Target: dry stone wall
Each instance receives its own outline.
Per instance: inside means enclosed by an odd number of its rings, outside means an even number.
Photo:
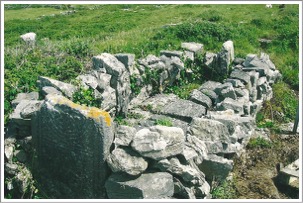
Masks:
[[[38,81],[42,100],[38,100],[38,93],[20,94],[14,102],[15,107],[5,141],[5,174],[17,174],[12,161],[15,140],[32,140],[30,146],[24,142],[23,148],[32,148],[35,152],[35,167],[32,172],[51,198],[102,198],[125,199],[142,198],[151,199],[174,198],[211,198],[210,192],[213,180],[224,180],[233,168],[233,157],[240,154],[250,138],[254,134],[256,113],[260,110],[262,103],[272,97],[272,84],[282,77],[265,52],[260,57],[251,53],[244,59],[234,57],[233,41],[226,41],[219,53],[204,52],[202,44],[189,42],[181,44],[182,51],[162,50],[159,57],[152,55],[136,60],[134,54],[119,54],[113,55],[106,53],[93,57],[93,67],[91,71],[77,77],[84,88],[91,88],[102,101],[100,108],[81,106],[69,100],[77,89],[75,86],[41,76]],[[198,88],[192,91],[188,100],[182,99],[172,94],[162,94],[164,90],[178,79],[182,70],[192,71],[184,65],[184,59],[194,60],[201,53],[205,53],[203,64],[225,75],[231,69],[230,75],[223,82],[207,81]],[[147,70],[158,72],[158,78],[153,78],[155,86],[143,83]],[[137,77],[137,85],[142,87],[138,95],[133,96],[130,86],[130,76]],[[128,115],[124,120],[126,125],[113,121],[115,116]],[[160,120],[169,121],[171,126],[159,126]],[[160,94],[150,95],[156,86]],[[22,160],[22,153],[18,152],[18,159]]]

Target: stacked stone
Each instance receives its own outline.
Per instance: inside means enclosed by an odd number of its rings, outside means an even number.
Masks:
[[[182,51],[160,51],[160,57],[150,55],[136,61],[134,54],[119,54],[113,55],[106,53],[93,57],[93,70],[77,77],[83,87],[94,89],[96,97],[101,98],[100,109],[82,106],[69,101],[78,87],[49,78],[40,76],[38,82],[40,89],[40,95],[44,100],[38,101],[39,93],[20,94],[14,102],[15,110],[11,116],[10,132],[14,132],[15,137],[23,138],[32,135],[37,156],[37,176],[51,197],[58,198],[102,198],[125,199],[140,198],[151,199],[174,198],[210,198],[210,190],[212,181],[226,178],[233,167],[232,157],[240,152],[254,130],[254,118],[263,101],[272,98],[271,85],[282,76],[267,55],[262,53],[260,57],[250,54],[244,59],[234,58],[234,50],[232,41],[228,41],[223,44],[221,52],[217,54],[207,53],[203,60],[207,66],[222,74],[226,74],[231,66],[232,72],[223,84],[215,81],[207,81],[191,93],[188,100],[182,99],[173,94],[167,95],[161,94],[149,96],[148,87],[144,87],[139,95],[131,101],[130,75],[144,76],[146,68],[159,72],[159,87],[170,85],[178,78],[181,70],[185,69],[183,59],[194,60],[197,55],[203,53],[203,45],[196,43],[181,43]],[[139,119],[126,119],[133,127],[114,124],[110,115],[127,115],[127,113],[141,114]],[[10,165],[14,146],[6,138],[5,152],[7,161],[5,170],[9,173],[14,166]],[[156,125],[156,119],[170,119],[174,127]],[[20,151],[18,157],[22,159]]]

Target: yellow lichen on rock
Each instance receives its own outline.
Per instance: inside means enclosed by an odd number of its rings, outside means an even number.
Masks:
[[[66,105],[72,108],[76,109],[80,111],[86,116],[93,119],[100,119],[102,116],[108,126],[111,126],[111,118],[109,113],[95,107],[89,107],[77,104],[66,98],[62,96],[58,95],[53,95],[51,96],[47,96],[47,100],[53,104],[53,105],[58,104],[62,105]]]

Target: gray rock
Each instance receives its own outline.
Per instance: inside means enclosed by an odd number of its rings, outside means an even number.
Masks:
[[[196,54],[197,53],[202,53],[203,51],[203,47],[204,45],[199,43],[191,42],[183,42],[185,43],[181,43],[181,48],[186,49],[184,50],[190,51]]]
[[[14,111],[10,116],[11,121],[14,122],[15,122],[21,125],[30,125],[30,120],[33,114],[37,111],[38,111],[41,105],[42,101],[30,100],[22,100],[17,106]]]
[[[160,111],[161,114],[167,115],[172,117],[177,118],[181,120],[190,121],[195,117],[201,117],[206,114],[206,110],[204,106],[197,104],[191,101],[180,99],[177,100],[164,106]]]
[[[268,65],[271,70],[276,70],[276,68],[272,61],[269,59],[269,55],[265,53],[261,52],[260,59],[261,61]]]
[[[149,65],[156,64],[160,62],[161,62],[160,58],[156,57],[155,55],[149,54],[146,58],[140,59],[137,60],[139,64],[145,66],[143,67],[148,67]]]
[[[216,69],[217,65],[219,59],[217,58],[219,57],[218,54],[206,52],[204,59],[204,63],[208,68],[212,69]]]
[[[204,89],[206,89],[214,91],[218,86],[222,85],[222,83],[213,81],[208,81],[204,83],[199,87],[199,90]]]
[[[234,51],[233,42],[231,41],[226,41],[223,45],[221,50],[222,51],[217,54],[216,64],[217,63],[214,67],[214,64],[212,65],[213,67],[218,73],[219,74],[227,75],[229,70],[230,65],[234,59]]]
[[[202,141],[220,141],[225,143],[229,143],[230,142],[228,129],[225,125],[218,121],[208,119],[200,118],[194,118],[191,123],[190,126],[189,130],[189,134],[198,138]]]
[[[190,100],[198,104],[200,104],[204,106],[206,108],[210,108],[212,106],[212,102],[211,99],[200,91],[196,89],[194,89],[190,95],[189,100]]]
[[[62,92],[58,91],[56,88],[49,86],[44,86],[43,88],[42,86],[41,93],[43,96],[44,97],[49,94],[55,94],[62,95]]]
[[[239,88],[235,88],[234,90],[237,97],[240,97],[249,96],[249,92],[245,89]]]
[[[16,98],[11,102],[11,103],[14,109],[22,100],[38,100],[39,98],[39,93],[37,92],[31,92],[29,93],[21,93],[17,94]]]
[[[188,60],[193,61],[194,61],[194,52],[188,51],[185,50],[183,54],[183,55],[186,61],[188,58]]]
[[[231,83],[225,83],[221,85],[216,88],[215,91],[219,96],[219,98],[223,100],[224,98],[228,98],[237,99],[237,97],[235,93],[234,89]]]
[[[189,165],[182,165],[178,159],[174,157],[175,158],[165,159],[161,160],[156,163],[155,167],[160,169],[160,170],[164,172],[168,172],[179,177],[181,177],[184,182],[189,183],[192,185],[202,185],[205,181],[205,177],[203,173],[195,168],[194,168]]]
[[[257,59],[258,58],[256,54],[247,54],[246,58],[243,64],[245,67],[249,67],[250,66],[250,62],[254,60],[256,58]]]
[[[155,95],[146,99],[140,103],[138,105],[143,109],[147,109],[147,110],[152,112],[159,113],[162,111],[163,111],[164,107],[169,105],[171,103],[177,100],[178,100],[178,96],[177,96],[173,94],[159,94]]]
[[[218,96],[213,90],[205,89],[199,89],[199,91],[200,91],[211,99],[213,105],[215,105],[218,101]]]
[[[218,179],[216,180],[222,180],[226,178],[231,170],[233,169],[233,161],[216,155],[209,155],[203,160],[202,164],[198,165],[199,169],[203,172],[208,179],[211,180],[215,177]]]
[[[135,135],[131,144],[132,148],[140,154],[145,157],[151,158],[155,160],[159,160],[171,156],[179,154],[183,151],[183,149],[185,138],[183,130],[179,128],[174,127],[158,126],[154,126],[152,127],[143,129],[138,131]]]
[[[233,62],[233,64],[238,65],[242,65],[244,63],[245,59],[244,58],[240,58],[236,57]]]
[[[116,130],[114,143],[117,145],[125,146],[129,146],[129,145],[131,142],[137,131],[135,128],[127,126],[121,125],[119,125]]]
[[[122,63],[114,56],[110,54],[106,53],[102,53],[101,55],[95,56],[94,55],[93,60],[94,68],[97,70],[105,70],[107,74],[111,75],[110,82],[110,87],[111,87],[115,90],[116,98],[116,111],[115,111],[117,115],[121,115],[123,116],[127,114],[128,106],[131,92],[130,85],[130,74]],[[107,91],[108,94],[112,95],[112,91]],[[110,97],[113,98],[113,96]]]
[[[16,175],[16,174],[18,171],[18,165],[14,163],[5,163],[4,168],[5,172],[9,174],[10,175]]]
[[[40,89],[41,89],[46,86],[50,86],[55,88],[69,98],[72,98],[73,93],[78,89],[73,85],[56,80],[46,77],[40,76],[38,78],[37,84]]]
[[[130,71],[130,67],[134,65],[135,61],[135,56],[134,54],[120,53],[118,54],[113,55],[121,62],[122,62],[128,71]]]
[[[238,87],[242,88],[240,87],[245,87],[245,85],[238,79],[233,79],[230,78],[226,79],[225,83],[230,83],[234,86],[233,87],[237,88]]]
[[[248,72],[249,76],[250,74],[251,80],[251,85],[252,87],[256,87],[259,79],[259,74],[260,76],[259,72],[253,71]]]
[[[183,51],[175,51],[161,50],[160,53],[160,55],[165,55],[167,57],[171,57],[175,56],[176,57],[181,58],[183,53],[181,52]]]
[[[79,75],[76,79],[80,81],[81,85],[87,89],[89,88],[89,87],[93,89],[97,89],[98,85],[98,81],[96,77],[90,74],[87,74],[83,75]]]
[[[174,178],[174,197],[175,195],[180,196],[186,199],[196,199],[194,192],[195,192],[193,187],[190,188],[185,186],[184,185],[182,182],[175,177]]]
[[[14,111],[10,116],[9,131],[10,134],[15,136],[19,139],[31,135],[31,118],[34,113],[39,110],[40,107],[42,102],[41,101],[31,100],[22,100],[17,106]]]
[[[233,78],[241,80],[243,82],[245,83],[243,84],[247,84],[250,83],[250,75],[243,71],[238,69],[236,69],[232,71],[230,75],[230,78]]]
[[[278,175],[278,180],[280,184],[291,186],[295,188],[299,188],[299,159],[297,159],[297,160],[293,162],[285,167],[281,168]]]
[[[128,177],[122,174],[114,174],[110,176],[105,185],[108,197],[111,199],[159,199],[172,197],[174,192],[174,188],[173,177],[171,174],[164,172],[159,172],[155,173],[148,173],[140,175],[138,178]]]
[[[5,145],[4,148],[4,152],[6,159],[7,157],[8,162],[12,162],[12,161],[14,154],[14,145],[10,144],[9,145]]]
[[[222,142],[218,141],[203,141],[203,142],[205,145],[209,154],[215,154],[222,153],[224,150],[223,144]],[[224,145],[225,147],[227,144]]]
[[[185,145],[183,149],[182,155],[185,159],[187,161],[192,160],[198,157],[198,154],[190,142],[185,142]]]
[[[239,114],[243,114],[243,103],[235,100],[231,98],[225,98],[224,101],[222,101],[219,105],[218,103],[217,109],[220,110],[225,110],[230,109],[234,111]]]
[[[113,132],[113,123],[110,115],[106,112],[94,107],[88,107],[79,105],[72,102],[63,96],[51,94],[47,96],[39,111],[35,115],[32,119],[32,130],[33,144],[37,154],[37,162],[36,166],[39,170],[39,174],[35,174],[44,185],[53,185],[54,187],[46,187],[51,197],[62,198],[101,198],[104,194],[104,190],[103,186],[109,172],[106,166],[105,161],[108,155],[114,137]]]
[[[20,112],[20,114],[21,118],[26,119],[30,119],[35,112],[38,111],[41,105],[42,101],[30,101]]]
[[[256,85],[259,86],[265,84],[263,83],[267,83],[267,79],[264,75],[262,78],[261,76],[258,80]]]
[[[20,36],[20,37],[23,41],[28,43],[32,43],[36,41],[36,34],[32,32],[28,33],[27,33]]]
[[[206,147],[205,142],[201,141],[198,137],[190,135],[187,135],[187,140],[186,145],[188,145],[195,150],[198,155],[199,156],[195,159],[194,160],[196,164],[200,164],[202,162],[203,158],[207,156],[208,152],[207,145]]]
[[[109,166],[113,172],[124,172],[130,175],[138,175],[144,172],[148,166],[148,162],[146,161],[136,153],[129,149],[128,149],[116,148],[118,149],[114,149],[108,157],[107,162]]]
[[[95,56],[93,58],[93,64],[95,69],[97,70],[101,69],[105,69],[107,73],[113,76],[118,77],[122,75],[126,68],[125,67],[116,57],[108,53],[102,53],[101,55]]]
[[[253,117],[243,117],[237,114],[232,113],[228,112],[231,110],[229,110],[220,112],[221,113],[223,114],[218,114],[219,112],[209,112],[210,114],[210,118],[217,120],[223,123],[229,130],[229,132],[234,133],[232,134],[236,133],[237,130],[239,130],[244,133],[240,134],[242,135],[237,135],[239,139],[250,135],[255,126],[255,121]]]

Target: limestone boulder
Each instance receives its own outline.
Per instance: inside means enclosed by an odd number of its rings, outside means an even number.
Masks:
[[[201,118],[194,118],[191,123],[190,126],[189,130],[189,134],[198,138],[202,141],[220,141],[225,143],[229,143],[230,141],[228,128],[222,123],[221,122],[209,119]]]
[[[152,127],[139,130],[135,135],[131,144],[132,148],[144,157],[151,158],[155,160],[160,160],[172,156],[179,154],[183,151],[184,144],[185,140],[184,131],[180,128],[175,127],[157,126],[152,126]]]
[[[36,40],[36,33],[32,32],[31,32],[24,34],[19,37],[25,42],[30,43],[34,43]]]
[[[57,198],[99,198],[104,197],[105,193],[103,186],[109,173],[106,162],[114,137],[113,128],[113,123],[110,115],[106,112],[94,107],[88,107],[79,105],[72,102],[63,96],[51,94],[47,96],[40,109],[32,118],[32,131],[33,145],[37,153],[36,166],[38,170],[34,170],[38,179],[43,185],[50,197]]]
[[[123,174],[116,173],[112,174],[106,182],[105,187],[106,187],[107,195],[110,199],[158,199],[169,198],[173,196],[174,190],[173,176],[171,174],[164,172],[157,172],[151,173],[142,174],[138,177],[130,177]]]
[[[189,100],[190,100],[198,104],[200,104],[204,106],[205,108],[209,108],[212,106],[212,102],[211,99],[200,91],[196,89],[195,90],[194,89],[190,95]]]
[[[13,108],[14,108],[23,100],[38,100],[39,98],[39,93],[37,92],[31,92],[27,93],[21,93],[17,94],[16,98],[11,102]]]
[[[183,42],[185,43],[181,43],[181,48],[185,49],[186,50],[190,51],[196,54],[198,53],[202,53],[203,51],[203,44],[192,42]]]
[[[114,143],[119,146],[119,145],[124,146],[129,146],[129,145],[131,142],[137,131],[135,128],[128,126],[123,125],[119,125],[116,130],[115,136]]]
[[[50,86],[55,88],[69,98],[72,98],[73,93],[77,90],[77,89],[74,85],[66,83],[53,79],[52,79],[48,77],[39,76],[38,79],[37,84],[40,89],[41,89],[46,86]]]
[[[125,149],[121,148],[116,148],[118,149],[114,149],[108,157],[107,162],[113,173],[114,172],[124,172],[130,175],[138,175],[144,172],[148,166],[148,162],[143,159],[145,158],[140,157],[138,153],[136,153],[130,149],[126,148]]]

